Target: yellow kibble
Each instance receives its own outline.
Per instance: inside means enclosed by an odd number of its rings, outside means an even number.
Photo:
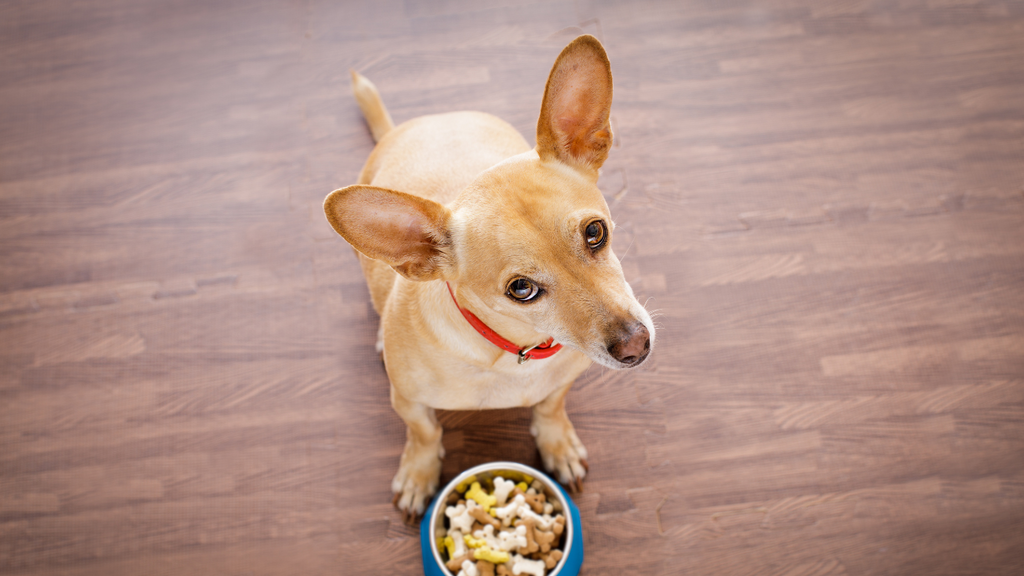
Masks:
[[[465,494],[466,498],[474,500],[482,507],[487,510],[494,506],[497,501],[496,497],[488,494],[483,490],[479,482],[474,482],[469,490]]]
[[[475,474],[470,476],[461,482],[456,486],[456,491],[460,493],[464,493],[469,486],[473,483],[475,483],[477,478]]]
[[[468,535],[464,535],[464,540],[468,547],[475,549],[483,547],[487,544],[486,540],[474,538],[473,536],[466,534]]]
[[[497,564],[508,562],[510,558],[509,553],[502,551],[494,551],[487,546],[483,546],[474,552],[474,558],[478,560],[482,560]]]
[[[454,539],[450,536],[445,536],[442,541],[444,546],[447,550],[449,559],[454,558],[454,548],[455,550]]]

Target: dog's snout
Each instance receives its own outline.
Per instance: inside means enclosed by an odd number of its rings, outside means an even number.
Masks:
[[[650,333],[643,323],[637,322],[624,330],[620,337],[607,348],[612,357],[626,366],[635,366],[645,360],[650,351]]]

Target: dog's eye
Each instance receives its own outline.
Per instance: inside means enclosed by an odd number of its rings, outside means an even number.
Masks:
[[[594,220],[587,225],[585,229],[585,237],[588,247],[592,250],[596,250],[600,248],[605,244],[607,236],[604,223],[600,220]]]
[[[540,292],[539,288],[536,284],[529,280],[524,278],[517,278],[508,285],[507,292],[508,296],[513,299],[520,302],[527,302],[532,300],[537,297]]]

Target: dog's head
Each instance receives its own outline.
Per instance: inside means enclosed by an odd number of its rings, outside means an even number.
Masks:
[[[538,125],[536,150],[510,158],[483,173],[448,206],[412,195],[368,186],[350,186],[329,195],[324,209],[333,227],[364,255],[386,262],[408,279],[420,281],[445,280],[458,287],[460,300],[501,319],[514,332],[530,331],[553,336],[558,342],[577,348],[596,362],[615,369],[637,366],[647,358],[656,334],[649,314],[637,301],[610,246],[614,227],[608,207],[596,184],[599,168],[607,157],[612,141],[609,117],[612,94],[612,79],[608,59],[600,43],[591,36],[580,36],[564,49],[549,75]]]

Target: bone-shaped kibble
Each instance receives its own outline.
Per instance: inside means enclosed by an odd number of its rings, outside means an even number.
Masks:
[[[542,493],[538,493],[531,488],[524,496],[527,503],[532,508],[534,512],[539,514],[543,512],[546,499],[545,495]]]
[[[539,530],[535,530],[535,536],[536,540],[540,547],[540,551],[544,553],[551,551],[552,544],[556,542],[556,535],[551,532],[547,532]]]
[[[546,568],[550,570],[556,566],[558,562],[562,557],[563,554],[561,550],[555,550],[550,551],[549,553],[539,555],[540,559],[544,561]]]
[[[524,534],[527,544],[519,549],[519,552],[523,554],[528,554],[536,552],[539,550],[539,545],[536,539],[535,533],[536,531],[536,521],[532,518],[528,518],[523,520],[517,520],[516,523],[517,529],[521,528],[524,529]]]
[[[476,563],[476,567],[479,572],[480,576],[495,576],[495,564],[482,560],[478,560]]]
[[[493,517],[481,506],[477,505],[475,501],[470,500],[467,506],[467,509],[472,517],[483,525],[490,525],[497,529],[501,528],[501,523]]]
[[[438,550],[446,549],[448,557],[451,558],[454,556],[454,539],[449,535],[438,539]]]
[[[445,511],[445,515],[450,519],[450,526],[458,529],[463,533],[471,531],[474,520],[467,509],[466,505],[461,504],[454,506],[448,506]]]
[[[449,535],[445,537],[444,542],[447,549],[449,558],[455,558],[463,555],[467,553],[467,549],[461,531],[454,529],[449,531]]]
[[[546,569],[544,560],[529,560],[518,554],[513,557],[512,573],[517,576],[521,574],[530,574],[533,576],[545,576]]]
[[[563,532],[565,525],[566,521],[564,515],[558,514],[554,519],[554,521],[551,527],[553,532],[556,536],[560,536]]]
[[[494,496],[497,502],[496,506],[504,506],[509,495],[515,487],[515,483],[499,476],[494,478]]]
[[[446,567],[453,573],[462,568],[462,564],[467,560],[474,561],[473,555],[470,551],[469,553],[452,558],[446,563]]]
[[[493,549],[500,549],[500,540],[495,534],[495,530],[493,526],[487,525],[480,530],[474,531],[473,536],[478,540],[482,540],[486,543],[485,545]]]
[[[550,503],[545,503],[543,509],[543,513],[549,515],[550,515],[554,512],[554,508],[552,504]]]
[[[477,538],[468,534],[463,536],[466,544],[469,548],[476,549],[483,547],[487,545],[487,541],[481,538]]]
[[[556,520],[547,515],[543,516],[536,513],[527,505],[523,504],[516,509],[516,514],[523,520],[530,518],[534,519],[538,527],[543,530],[547,531],[551,530],[552,525]]]
[[[474,558],[478,560],[482,560],[497,564],[501,564],[509,561],[510,556],[507,552],[494,550],[487,546],[483,546],[474,552]]]
[[[459,572],[457,576],[479,576],[479,572],[476,567],[475,563],[469,560],[465,560],[460,567],[462,568]]]
[[[518,508],[524,506],[525,500],[522,495],[517,495],[511,502],[502,507],[495,508],[496,517],[501,519],[504,526],[510,526]]]
[[[526,536],[527,532],[527,528],[523,525],[518,525],[514,531],[503,531],[498,535],[500,542],[499,549],[506,551],[511,551],[523,549],[528,546],[528,541]]]
[[[497,500],[495,497],[488,494],[483,490],[479,482],[474,482],[469,490],[465,494],[467,500],[472,500],[474,501],[484,508],[485,512],[496,504]]]
[[[507,563],[503,563],[505,564],[500,564],[496,565],[496,570],[497,576],[513,576],[512,572]]]

